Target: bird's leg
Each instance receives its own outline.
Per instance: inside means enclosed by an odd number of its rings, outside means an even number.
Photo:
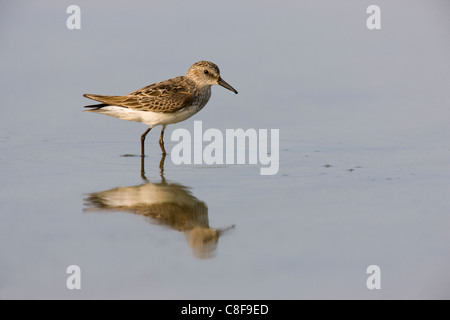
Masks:
[[[161,158],[159,166],[160,170],[160,175],[162,183],[166,182],[165,181],[164,174],[164,164],[166,156],[164,153]]]
[[[145,157],[142,156],[141,159],[141,177],[144,181],[149,182],[146,176],[145,171]]]
[[[152,128],[153,127],[149,127],[141,136],[141,156],[143,157],[145,156],[144,149],[144,144],[146,136],[150,131]]]
[[[164,133],[166,125],[162,125],[162,128],[160,137],[159,142],[162,153],[164,157],[165,157],[167,153],[166,152],[164,145],[164,139],[163,141]]]

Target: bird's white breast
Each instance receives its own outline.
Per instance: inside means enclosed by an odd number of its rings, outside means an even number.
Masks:
[[[107,106],[97,110],[92,110],[95,112],[115,117],[124,120],[140,122],[144,123],[150,126],[162,125],[166,125],[176,123],[187,119],[197,113],[197,112],[202,109],[194,105],[191,106],[191,107],[183,109],[177,112],[172,113],[168,113],[145,111],[136,110],[122,107],[118,106]]]

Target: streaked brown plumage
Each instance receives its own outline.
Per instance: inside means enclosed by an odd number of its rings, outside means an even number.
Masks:
[[[144,111],[148,111],[168,113],[172,113],[191,105],[198,90],[193,82],[183,76],[150,85],[135,91],[125,96],[110,96],[90,94],[84,94],[85,97],[101,102],[106,105],[112,105]],[[96,105],[92,105],[92,107],[97,107]]]

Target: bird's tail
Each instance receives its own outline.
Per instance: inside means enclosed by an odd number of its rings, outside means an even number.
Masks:
[[[97,110],[109,105],[110,104],[102,103],[97,103],[99,104],[95,104],[84,106],[84,108],[90,108],[90,110],[83,110],[87,112],[88,112]],[[94,100],[102,102],[102,98],[105,97],[101,95],[89,94],[83,94],[84,97]]]
[[[90,110],[83,110],[86,112],[94,111],[100,109],[104,107],[108,106],[110,105],[102,103],[100,104],[96,104],[84,106],[84,108],[90,108]]]

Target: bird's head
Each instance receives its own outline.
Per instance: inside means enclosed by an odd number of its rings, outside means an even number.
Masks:
[[[186,77],[193,81],[197,84],[201,86],[209,86],[217,84],[222,86],[236,94],[238,93],[233,87],[223,80],[220,76],[220,71],[219,67],[215,64],[211,62],[207,61],[200,61],[193,64],[188,70],[186,74]]]

